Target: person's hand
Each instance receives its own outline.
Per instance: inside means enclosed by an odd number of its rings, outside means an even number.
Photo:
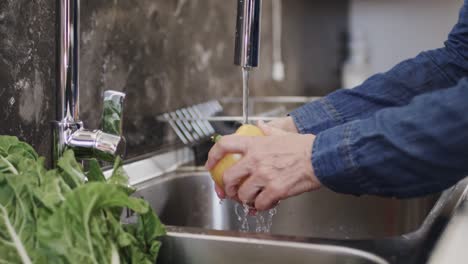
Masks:
[[[282,130],[286,132],[294,133],[298,133],[298,130],[292,117],[286,117],[282,118],[276,119],[267,124],[268,126]]]
[[[247,204],[254,205],[256,209],[261,211],[272,208],[281,200],[320,188],[321,184],[315,176],[311,161],[313,143],[315,139],[315,135],[303,135],[286,132],[259,122],[259,126],[264,132],[266,137],[251,137],[231,135],[223,137],[211,150],[205,167],[210,171],[227,153],[238,153],[243,155],[242,159],[223,174],[224,190],[216,186],[216,192],[221,199],[227,197]]]
[[[299,133],[294,121],[292,117],[285,117],[281,118],[275,119],[267,123],[268,126],[271,127],[281,130],[285,132],[295,133]],[[226,197],[225,191],[220,187],[217,185],[215,185],[215,191],[220,199],[225,199]],[[260,128],[265,128],[265,126],[263,126],[263,123],[259,123]],[[236,199],[239,203],[240,202],[238,198]],[[277,134],[279,133],[274,133]]]

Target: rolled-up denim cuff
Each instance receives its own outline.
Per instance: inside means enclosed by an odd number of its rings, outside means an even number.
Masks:
[[[359,172],[359,164],[356,163],[353,153],[351,142],[351,137],[355,134],[353,121],[344,125],[338,126],[322,132],[316,137],[313,148],[312,157],[312,162],[315,174],[322,185],[336,192],[348,194],[359,195],[369,193],[369,189],[374,189],[371,183],[363,176]]]
[[[317,134],[329,128],[333,127],[342,123],[342,121],[338,113],[331,103],[329,103],[325,97],[321,99],[305,105],[293,111],[289,114],[293,119],[299,132],[302,134]]]

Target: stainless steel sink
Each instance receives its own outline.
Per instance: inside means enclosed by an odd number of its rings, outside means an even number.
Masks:
[[[139,158],[128,162],[124,167],[130,177],[130,184],[137,188],[137,195],[147,199],[170,231],[164,239],[158,263],[196,263],[208,264],[213,263],[344,263],[404,263],[413,264],[426,263],[428,256],[448,221],[468,194],[468,178],[439,195],[424,198],[408,200],[386,199],[375,197],[356,197],[336,194],[326,190],[304,194],[298,197],[282,201],[275,216],[270,234],[247,233],[239,232],[240,224],[236,215],[234,202],[225,201],[221,206],[213,190],[213,183],[210,176],[206,171],[191,167],[180,167],[194,160],[193,152],[189,149],[185,148]],[[131,222],[135,220],[130,212],[124,212],[122,222]],[[248,225],[255,226],[253,217]],[[106,175],[110,175],[111,171],[106,171]]]
[[[307,237],[334,239],[373,239],[399,236],[414,231],[420,227],[433,207],[437,200],[438,196],[409,200],[386,199],[374,197],[358,197],[336,194],[327,190],[309,193],[281,202],[273,219],[272,234]],[[207,172],[182,172],[178,171],[164,175],[136,186],[138,190],[137,195],[144,197],[149,202],[166,225],[185,227],[194,227],[212,230],[227,230],[238,231],[240,226],[233,202],[226,201],[221,205],[213,190],[213,182]],[[214,247],[222,246],[217,244],[216,239],[207,240],[200,244],[187,241],[197,242],[199,238],[182,239],[176,238],[168,238],[170,243],[181,247],[190,242],[196,251],[198,247],[205,247],[209,244]],[[249,251],[250,244],[242,245],[233,241],[220,244],[230,243]],[[316,250],[305,250],[303,254],[310,256],[316,254]],[[250,218],[250,227],[255,226],[255,219]],[[215,256],[199,256],[209,258],[215,261]],[[369,262],[349,262],[353,263],[371,263]],[[325,254],[324,258],[333,258]],[[294,249],[299,252],[304,249]],[[336,263],[332,261],[322,263]]]
[[[226,234],[222,232],[216,232],[200,233],[181,230],[174,228],[169,228],[168,235],[164,238],[163,243],[158,260],[157,264],[217,264],[221,263],[226,264],[257,264],[261,263],[276,264],[304,264],[308,263],[333,264],[386,264],[387,262],[381,258],[369,253],[362,251],[345,247],[284,241],[277,238],[257,238],[253,235],[245,234]]]

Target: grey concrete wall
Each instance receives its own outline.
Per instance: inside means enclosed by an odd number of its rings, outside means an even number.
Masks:
[[[167,127],[158,123],[155,118],[158,114],[181,107],[225,96],[241,96],[241,71],[233,65],[233,42],[237,0],[81,0],[81,51],[80,74],[81,90],[81,118],[89,128],[98,128],[101,111],[101,96],[106,89],[123,91],[128,94],[126,105],[124,130],[129,144],[130,157],[178,143]],[[55,1],[37,0],[2,0],[0,4],[0,134],[16,135],[37,147],[42,155],[49,155],[50,138],[49,121],[55,117]],[[322,94],[337,88],[339,84],[339,65],[342,58],[342,44],[340,40],[347,27],[347,0],[324,1],[315,4],[306,0],[285,1],[284,38],[283,42],[287,75],[283,83],[274,83],[271,79],[271,1],[265,0],[263,8],[261,66],[253,75],[251,95],[303,95]]]
[[[33,144],[41,154],[48,155],[50,150],[50,128],[49,121],[53,119],[55,99],[51,92],[54,86],[55,40],[55,2],[48,0],[39,0],[35,1],[25,0],[2,0],[0,4],[0,134],[15,135]]]

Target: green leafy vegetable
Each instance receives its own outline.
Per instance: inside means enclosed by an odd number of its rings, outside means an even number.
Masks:
[[[87,174],[86,173],[87,179],[91,182],[101,182],[106,181],[106,179],[102,171],[98,162],[98,161],[93,159],[89,161],[89,170]]]
[[[103,127],[103,131],[104,131],[111,134],[118,135],[122,135],[121,126],[122,115],[121,117],[122,110],[122,106],[112,100],[107,100],[104,102],[103,109],[103,121],[102,119]]]
[[[123,186],[128,186],[128,177],[125,172],[122,165],[122,160],[119,158],[117,158],[114,164],[113,171],[111,176],[108,180],[109,183],[115,184]]]
[[[58,163],[58,170],[45,170],[44,159],[39,157],[33,148],[14,137],[0,136],[0,263],[154,263],[161,245],[160,239],[165,233],[164,227],[147,202],[130,196],[133,191],[128,185],[128,180],[120,160],[116,161],[112,175],[107,181],[96,161],[90,161],[90,171],[85,173],[71,151],[66,152]],[[128,208],[138,214],[138,222],[133,225],[122,225],[119,220],[123,208]]]

